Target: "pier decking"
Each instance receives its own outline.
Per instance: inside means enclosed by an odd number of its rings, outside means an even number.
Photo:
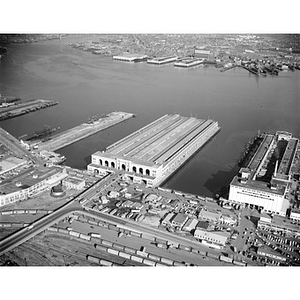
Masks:
[[[78,141],[100,131],[108,128],[119,123],[128,119],[135,115],[131,113],[121,112],[113,112],[105,117],[93,122],[89,124],[88,123],[84,123],[80,125],[65,131],[56,135],[52,136],[51,140],[45,141],[38,145],[38,149],[41,151],[42,150],[55,151]]]
[[[0,107],[0,121],[3,120],[15,117],[29,113],[38,110],[59,104],[55,101],[45,100],[37,99],[39,100],[31,100],[24,102],[17,102],[17,104],[12,104],[4,106],[3,107],[3,103]]]
[[[92,155],[92,162],[88,167],[89,170],[95,172],[101,172],[101,169],[105,169],[109,168],[126,171],[134,182],[144,181],[150,186],[158,185],[175,171],[218,132],[220,128],[217,121],[209,120],[203,120],[190,117],[183,117],[179,115],[165,115],[144,127],[124,138],[108,147],[105,152],[99,151]]]

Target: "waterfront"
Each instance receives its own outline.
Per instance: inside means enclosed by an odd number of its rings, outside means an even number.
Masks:
[[[56,41],[51,41],[35,44],[7,45],[8,52],[0,67],[0,90],[3,95],[19,96],[25,100],[35,98],[48,99],[59,102],[58,106],[6,121],[1,121],[1,126],[16,137],[40,129],[43,125],[60,126],[62,131],[80,124],[95,114],[105,114],[116,110],[129,111],[138,115],[134,118],[58,151],[67,157],[66,164],[83,169],[90,161],[90,155],[96,151],[100,150],[165,114],[178,113],[184,116],[196,116],[200,118],[212,118],[218,121],[222,131],[165,184],[169,188],[210,196],[224,186],[228,185],[237,170],[236,162],[244,148],[244,144],[259,130],[264,131],[286,130],[292,132],[295,136],[299,136],[299,71],[291,72],[281,72],[278,77],[267,76],[258,78],[239,68],[222,73],[214,67],[183,70],[174,68],[172,64],[159,67],[145,63],[129,64],[98,56],[68,47],[67,43],[79,40],[86,40],[87,37],[78,38],[71,37]]]

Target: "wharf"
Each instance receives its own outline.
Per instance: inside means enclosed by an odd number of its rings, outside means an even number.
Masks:
[[[224,72],[228,70],[232,69],[236,67],[236,65],[232,65],[232,66],[225,67],[220,70],[220,72]]]
[[[53,102],[55,101],[36,99],[38,100],[31,100],[24,102],[20,102],[17,104],[12,104],[4,106],[0,106],[0,121],[3,120],[15,117],[29,113],[38,110],[53,106],[58,104],[58,102]]]
[[[80,125],[75,127],[53,136],[50,140],[38,144],[38,151],[46,150],[51,151],[55,151],[96,133],[119,123],[135,116],[135,115],[131,113],[121,112],[112,112],[105,117],[91,123],[84,123]]]
[[[255,71],[248,67],[242,65],[239,67],[241,67],[253,74],[259,76],[259,73]]]
[[[174,67],[179,67],[188,68],[196,66],[203,64],[204,64],[204,59],[196,59],[188,58],[184,58],[180,60],[175,62],[174,65]]]

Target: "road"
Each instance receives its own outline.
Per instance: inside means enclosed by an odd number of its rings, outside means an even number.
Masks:
[[[25,157],[25,159],[29,159],[33,161],[36,164],[43,165],[44,163],[44,161],[32,155],[29,151],[22,147],[19,141],[9,133],[2,128],[0,126],[0,142],[1,142],[15,153],[22,156],[23,157]]]
[[[89,199],[93,197],[109,183],[110,184],[118,176],[117,172],[113,174],[108,174],[90,187],[50,214],[32,223],[27,227],[20,230],[0,241],[0,255],[23,243],[64,218],[72,213],[77,211],[88,215],[92,217],[101,219],[107,222],[115,224],[121,227],[128,227],[138,232],[144,233],[162,238],[174,243],[175,244],[180,244],[193,247],[200,250],[207,251],[217,254],[219,252],[202,245],[198,242],[169,233],[156,228],[152,228],[114,216],[93,210],[85,210],[79,203],[80,199],[89,198]]]
[[[32,223],[28,226],[16,232],[11,235],[0,241],[0,255],[27,241],[28,240],[46,229],[59,221],[71,213],[77,211],[84,211],[83,207],[78,203],[81,198],[93,197],[96,193],[96,189],[101,189],[105,184],[113,175],[110,174],[99,180],[90,187],[78,195],[62,206],[51,213]]]

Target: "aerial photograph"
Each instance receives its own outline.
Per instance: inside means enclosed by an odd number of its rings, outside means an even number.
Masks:
[[[0,105],[1,134],[0,145],[0,266],[300,266],[300,185],[299,181],[300,167],[299,87],[300,69],[300,34],[0,34],[0,88],[1,92]]]
[[[58,300],[62,298],[59,287],[68,288],[67,298],[87,298],[91,291],[110,298],[164,297],[187,298],[192,291],[207,297],[206,289],[222,298],[240,299],[242,293],[258,282],[265,288],[256,293],[263,297],[286,296],[285,282],[294,285],[300,260],[300,29],[264,29],[235,26],[237,21],[246,17],[242,14],[235,14],[234,27],[226,27],[225,19],[234,17],[223,12],[224,20],[211,29],[198,26],[185,27],[180,15],[169,16],[175,11],[191,10],[191,15],[200,19],[206,14],[189,6],[173,7],[166,15],[159,10],[167,7],[150,4],[144,7],[150,14],[130,12],[122,20],[122,5],[114,11],[116,24],[113,28],[104,23],[110,18],[109,10],[117,4],[107,4],[108,10],[98,10],[74,5],[75,30],[66,21],[71,11],[52,6],[26,15],[21,3],[15,13],[12,27],[0,26],[0,279],[7,298],[20,297],[29,289],[31,298],[49,296],[54,291]],[[220,15],[212,10],[205,20],[219,19]],[[176,20],[174,30],[165,25],[169,17],[170,22]],[[39,26],[43,18],[52,22],[44,28]],[[19,18],[33,22],[29,28]],[[158,23],[158,29],[152,28],[151,19]],[[139,27],[144,18],[147,27]],[[247,26],[251,17],[247,11]]]

